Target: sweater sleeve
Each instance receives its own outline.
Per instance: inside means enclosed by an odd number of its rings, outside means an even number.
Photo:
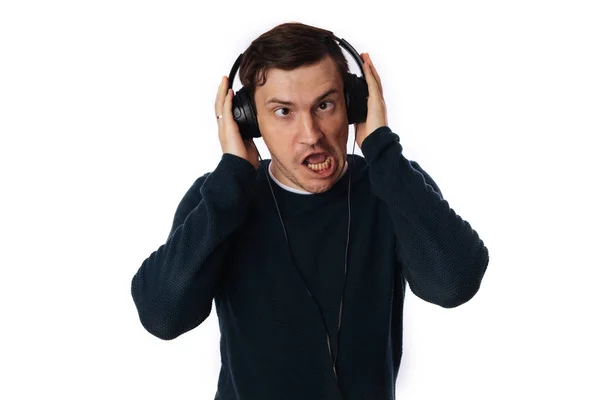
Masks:
[[[488,250],[474,229],[452,209],[431,177],[415,162],[404,157],[398,135],[392,132],[388,126],[383,126],[372,132],[363,142],[361,149],[369,168],[369,175],[374,195],[381,199],[386,205],[392,220],[396,236],[396,250],[397,260],[404,276],[414,294],[424,300],[446,308],[456,307],[470,300],[478,291],[489,261]]]
[[[145,259],[131,280],[131,292],[141,323],[148,332],[161,339],[171,340],[201,324],[210,314],[222,263],[229,247],[231,234],[243,224],[253,191],[257,171],[247,160],[225,152],[215,170],[198,178],[189,189],[180,202],[175,214],[171,231],[165,243]]]

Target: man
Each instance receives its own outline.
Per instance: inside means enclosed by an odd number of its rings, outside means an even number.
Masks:
[[[344,93],[343,53],[325,44],[324,36],[331,32],[297,23],[282,24],[253,41],[239,70],[244,87],[250,87],[261,133],[273,160],[260,160],[252,139],[243,139],[232,113],[233,90],[228,90],[228,77],[222,78],[214,104],[223,156],[214,170],[196,179],[178,206],[168,240],[145,260],[132,280],[131,291],[143,326],[155,336],[169,341],[198,326],[210,315],[214,298],[220,326],[222,366],[215,400],[246,399],[301,399],[379,400],[395,398],[395,384],[402,354],[402,311],[406,282],[418,297],[443,307],[456,307],[471,299],[478,290],[489,260],[488,251],[476,232],[450,208],[434,181],[417,163],[404,158],[399,138],[388,126],[381,80],[368,54],[361,54],[369,93],[367,120],[355,126],[355,139],[365,157],[345,154],[349,128]],[[262,70],[265,80],[257,85]],[[349,194],[352,202],[350,216],[348,209]]]

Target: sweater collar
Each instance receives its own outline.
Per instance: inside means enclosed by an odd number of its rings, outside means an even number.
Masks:
[[[272,164],[270,161],[268,165],[268,170],[269,174],[274,182],[282,188],[290,192],[299,194],[308,195],[312,195],[315,193],[313,193],[295,188],[289,186],[284,184],[277,179],[274,175],[272,171]],[[345,174],[347,170],[348,166],[348,161],[346,160],[342,174],[340,174],[340,176],[336,182],[340,180]]]
[[[268,171],[271,159],[260,160],[260,173],[257,177],[258,183],[257,195],[259,207],[275,208],[273,204],[273,194],[275,196],[277,204],[281,209],[281,213],[289,215],[309,211],[316,211],[338,203],[347,201],[349,181],[352,177],[352,185],[358,184],[358,181],[364,180],[366,172],[366,164],[364,158],[357,155],[352,155],[348,154],[346,159],[347,165],[337,182],[327,191],[319,193],[311,193],[311,195],[301,194],[292,191],[277,183],[269,184],[272,182],[277,182]]]

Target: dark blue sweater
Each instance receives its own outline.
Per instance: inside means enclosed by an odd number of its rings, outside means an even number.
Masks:
[[[349,170],[328,192],[306,195],[290,192],[271,182],[281,211],[298,271],[292,262],[264,167],[265,159],[258,170],[244,159],[225,152],[214,171],[197,178],[178,205],[169,238],[143,262],[131,282],[131,292],[142,324],[151,334],[169,341],[198,326],[209,316],[214,298],[221,334],[221,367],[216,400],[342,400],[340,389],[344,400],[395,400],[395,384],[402,355],[402,316],[406,281],[417,297],[443,307],[456,307],[470,300],[478,290],[488,263],[488,250],[471,225],[452,210],[434,181],[417,163],[404,157],[398,136],[386,126],[376,129],[364,141],[361,149],[364,157],[349,154]],[[340,299],[344,285],[344,265],[348,218],[347,192],[351,175],[351,222],[347,272],[341,331],[337,333]],[[323,313],[334,354],[339,347],[336,366],[340,387],[336,381],[330,358],[326,333],[318,306]],[[315,299],[307,293],[299,271]]]

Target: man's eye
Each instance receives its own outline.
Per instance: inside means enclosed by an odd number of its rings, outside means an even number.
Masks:
[[[333,101],[327,101],[320,103],[318,109],[321,111],[326,111],[329,109],[320,107],[324,104],[329,103],[333,105],[334,104]],[[282,117],[288,116],[290,114],[283,114],[285,115],[277,114],[277,111],[284,110],[290,111],[289,110],[288,108],[279,108],[275,110],[276,115]]]
[[[277,111],[284,110],[288,110],[289,112],[289,109],[287,108],[278,108],[280,109],[276,109],[275,112],[277,116],[288,116],[286,115],[288,114],[284,115],[277,114]]]
[[[333,101],[324,101],[326,102],[322,102],[320,105],[320,106],[324,104],[328,103],[332,104],[333,107]],[[320,108],[320,110],[325,110],[327,109]]]

